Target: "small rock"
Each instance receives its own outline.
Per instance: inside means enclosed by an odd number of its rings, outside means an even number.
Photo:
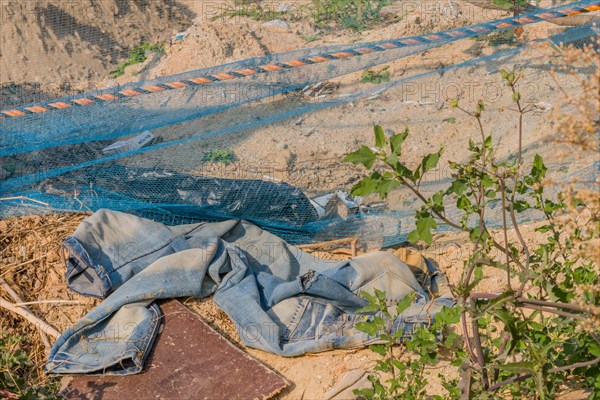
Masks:
[[[288,148],[288,144],[284,142],[282,142],[278,144],[276,148],[278,149],[276,150],[283,150]]]
[[[389,136],[393,136],[395,133],[392,129],[388,128],[385,128],[384,131],[385,134]]]
[[[401,6],[397,4],[391,4],[393,5],[383,6],[379,13],[379,17],[386,21],[394,20],[402,15],[402,6]]]
[[[267,158],[274,163],[274,167],[275,171],[284,172],[289,171],[292,167],[296,159],[296,155],[288,149],[278,151],[276,155],[271,155]]]
[[[308,137],[315,133],[317,129],[316,127],[312,127],[303,133],[303,136]]]
[[[278,8],[277,11],[281,13],[293,11],[294,9],[293,5],[291,4],[285,3],[281,3]]]
[[[534,112],[539,113],[544,113],[548,112],[552,110],[552,105],[549,103],[540,101],[540,102],[535,103],[534,108]]]
[[[265,28],[274,29],[290,30],[290,25],[286,22],[282,20],[278,19],[276,19],[267,22],[261,25]]]
[[[304,118],[302,117],[298,119],[295,123],[295,125],[299,125],[298,126],[302,124],[304,122]]]

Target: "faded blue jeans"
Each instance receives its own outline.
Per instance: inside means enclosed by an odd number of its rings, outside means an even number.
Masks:
[[[445,276],[430,262],[425,263],[429,279],[418,281],[410,267],[388,251],[368,253],[343,262],[321,260],[290,245],[273,235],[248,222],[233,220],[171,227],[131,215],[107,210],[100,210],[85,220],[65,244],[68,251],[67,276],[69,287],[80,294],[107,298],[103,302],[60,336],[53,347],[46,368],[47,373],[92,373],[128,374],[140,372],[160,327],[161,314],[155,300],[191,296],[203,297],[213,294],[215,303],[234,321],[242,340],[248,346],[284,356],[294,356],[333,349],[361,347],[380,340],[354,329],[354,323],[370,317],[356,312],[367,303],[358,295],[360,291],[372,292],[377,289],[386,291],[390,306],[410,293],[417,293],[415,302],[393,322],[394,330],[403,330],[405,336],[410,335],[415,326],[427,324],[442,307],[454,305]]]

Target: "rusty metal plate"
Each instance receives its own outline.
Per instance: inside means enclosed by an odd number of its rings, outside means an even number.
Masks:
[[[66,387],[62,393],[67,399],[97,400],[176,399],[180,400],[215,399],[270,399],[289,386],[289,382],[243,351],[236,347],[178,301],[172,300],[162,304],[161,308],[164,314],[164,328],[157,338],[156,345],[146,361],[146,365],[142,373],[128,376],[92,376],[80,375],[66,378]]]

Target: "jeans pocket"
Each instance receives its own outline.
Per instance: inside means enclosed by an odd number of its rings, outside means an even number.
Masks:
[[[346,314],[343,310],[327,302],[322,302],[310,297],[303,297],[300,301],[301,306],[300,311],[292,321],[282,331],[282,341],[286,342],[290,342],[306,340],[313,340],[321,342],[334,342],[337,337],[342,336],[345,325],[347,321]]]

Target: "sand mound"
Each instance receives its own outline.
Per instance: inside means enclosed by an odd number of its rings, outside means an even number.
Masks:
[[[43,2],[7,2],[2,4],[2,21],[0,25],[0,82],[3,88],[0,100],[5,104],[25,103],[39,98],[44,93],[63,94],[67,88],[73,90],[92,89],[104,81],[119,61],[127,57],[129,50],[144,42],[153,43],[170,38],[173,33],[188,28],[195,14],[187,7],[173,0],[161,2],[142,2],[130,0],[116,0],[65,2],[50,0]],[[33,84],[39,84],[37,98],[32,99],[31,93]]]

